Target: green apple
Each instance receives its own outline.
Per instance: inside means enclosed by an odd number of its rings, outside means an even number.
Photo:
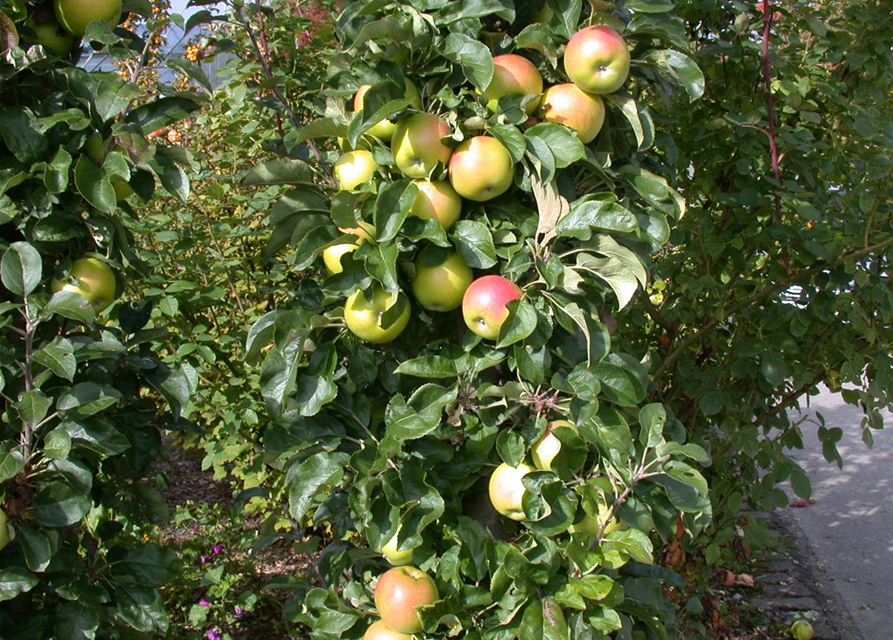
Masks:
[[[487,102],[488,111],[495,113],[497,109],[499,98],[508,95],[519,95],[524,96],[541,94],[543,90],[543,80],[535,65],[522,56],[514,54],[506,54],[493,57],[494,69],[494,75],[483,95]],[[541,99],[537,97],[526,105],[525,109],[528,115],[533,114]]]
[[[74,36],[62,28],[56,19],[52,11],[47,6],[44,10],[36,9],[24,24],[34,32],[34,37],[26,36],[26,43],[40,44],[60,58],[64,58],[68,56],[74,43]]]
[[[386,142],[390,142],[397,127],[396,123],[392,122],[388,119],[384,119],[366,131],[366,134],[372,135]],[[414,99],[410,106],[421,111],[422,105],[421,98],[415,85],[409,80],[404,78],[405,88],[406,86],[405,97]],[[372,88],[372,85],[361,85],[355,95],[353,103],[355,111],[360,111],[363,107],[365,94]]]
[[[608,94],[616,91],[623,86],[629,75],[631,59],[625,40],[616,30],[608,26],[596,25],[579,30],[571,38],[567,45],[564,57],[565,71],[572,82],[584,91],[597,94]]]
[[[396,165],[406,177],[420,179],[427,178],[439,162],[447,164],[453,151],[440,140],[449,136],[451,132],[448,124],[435,115],[420,113],[401,120],[398,124],[392,139],[391,147]]]
[[[451,156],[449,163],[449,179],[452,186],[461,197],[478,202],[485,202],[506,192],[512,184],[514,176],[514,167],[511,156],[506,148],[496,138],[485,136],[477,136],[462,142]]]
[[[346,301],[344,312],[345,323],[350,331],[365,341],[378,344],[392,342],[406,327],[410,317],[410,309],[408,303],[398,318],[388,328],[383,328],[381,324],[382,315],[397,303],[399,292],[386,292],[381,286],[374,286],[372,301],[368,299],[362,290],[357,290]]]
[[[536,470],[523,463],[514,468],[505,463],[501,463],[491,475],[489,483],[489,496],[494,509],[501,514],[515,521],[520,521],[526,518],[522,502],[526,489],[523,484],[523,477]]]
[[[323,250],[322,255],[325,267],[329,275],[334,275],[343,272],[343,267],[340,261],[344,255],[355,250],[365,241],[374,239],[375,231],[374,227],[367,223],[360,221],[357,228],[338,228],[342,233],[356,236],[357,240],[353,242],[344,242],[330,246]]]
[[[465,322],[469,329],[485,339],[494,340],[498,337],[500,329],[510,313],[506,305],[510,301],[520,299],[522,294],[520,288],[508,279],[495,275],[488,275],[477,279],[470,285],[463,296],[462,309]]]
[[[71,281],[62,282],[54,277],[51,282],[51,292],[55,294],[61,291],[74,291],[88,300],[94,308],[95,312],[99,314],[112,304],[116,298],[116,279],[114,271],[104,262],[96,258],[89,257],[76,260],[72,265],[69,271]]]
[[[408,214],[422,218],[438,220],[446,231],[460,218],[462,207],[462,199],[448,181],[440,181],[416,180],[415,183],[418,188],[418,194]]]
[[[539,113],[540,118],[547,122],[562,124],[575,130],[582,143],[587,144],[595,138],[602,128],[605,118],[605,109],[603,99],[598,95],[587,93],[572,83],[566,83],[549,87],[543,95]]]
[[[55,14],[60,25],[70,33],[76,36],[81,37],[85,35],[88,26],[95,21],[104,21],[113,29],[121,19],[123,4],[122,0],[54,0],[54,6]]]
[[[436,255],[436,250],[431,251],[427,249],[422,251],[415,264],[415,277],[412,282],[413,295],[422,307],[430,311],[441,312],[452,311],[462,305],[463,296],[473,280],[473,272],[456,252],[449,253],[439,264],[430,264],[432,256]]]
[[[343,154],[334,165],[333,173],[339,190],[352,191],[372,178],[378,168],[372,153],[367,150],[360,149]]]
[[[413,640],[411,635],[406,634],[395,631],[386,625],[383,620],[378,620],[368,627],[363,637],[363,640]]]
[[[398,526],[397,530],[394,534],[382,547],[381,552],[392,566],[404,566],[412,564],[413,554],[413,550],[398,550],[398,536],[402,527]]]
[[[538,469],[550,471],[552,462],[561,450],[561,441],[554,435],[553,430],[559,427],[564,427],[576,430],[576,427],[571,422],[564,420],[558,420],[548,424],[545,433],[532,445],[531,454],[534,464]]]
[[[812,640],[814,637],[814,630],[812,626],[808,621],[800,620],[794,623],[791,628],[791,634],[795,640]]]
[[[611,506],[605,500],[600,492],[597,504],[597,516],[591,515],[587,512],[582,521],[570,527],[569,530],[572,534],[576,531],[582,531],[592,536],[596,536],[601,530],[602,525],[610,516],[610,520],[603,531],[604,536],[623,527],[616,517],[611,515]]]
[[[422,631],[422,625],[415,607],[432,604],[440,598],[436,584],[426,573],[412,566],[391,568],[379,578],[374,591],[374,602],[382,621],[392,630],[400,633],[413,634]]]

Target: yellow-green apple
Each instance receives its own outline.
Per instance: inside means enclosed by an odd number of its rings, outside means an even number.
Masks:
[[[510,154],[500,141],[495,138],[486,136],[476,136],[461,143],[449,159],[449,177],[451,185],[461,197],[478,202],[487,201],[506,192],[511,185],[514,177],[514,166]]]
[[[74,43],[74,36],[62,28],[56,19],[52,9],[47,6],[42,6],[34,11],[25,23],[25,26],[31,29],[35,36],[25,36],[26,42],[42,45],[59,57],[67,57]]]
[[[487,102],[488,110],[495,113],[497,109],[499,98],[508,95],[519,95],[524,96],[541,94],[543,90],[543,82],[542,77],[536,67],[527,59],[517,54],[505,54],[493,57],[494,67],[494,76],[483,94]],[[531,115],[536,109],[540,101],[539,96],[527,104],[525,108],[527,114]]]
[[[360,244],[368,240],[374,240],[375,230],[373,226],[365,222],[360,221],[357,228],[338,228],[342,233],[356,236],[357,240],[350,242],[345,242],[333,245],[323,250],[322,255],[324,264],[329,275],[333,275],[343,272],[343,267],[340,261],[345,254],[356,250]]]
[[[489,483],[489,496],[494,509],[504,516],[516,521],[520,521],[526,518],[522,503],[526,489],[523,484],[523,477],[534,471],[534,468],[522,463],[518,467],[513,467],[503,462],[495,470],[491,476]]]
[[[540,118],[547,122],[562,124],[575,130],[582,143],[587,144],[595,138],[602,128],[605,118],[605,110],[604,103],[601,97],[595,94],[587,93],[572,83],[565,83],[549,87],[543,95],[539,113]]]
[[[564,420],[558,420],[548,424],[545,433],[532,445],[531,454],[534,464],[538,469],[550,471],[552,462],[561,450],[561,441],[554,435],[553,430],[559,427],[564,427],[576,430],[576,427],[571,422]]]
[[[70,33],[76,36],[82,37],[91,23],[95,21],[105,21],[111,29],[117,25],[121,17],[123,4],[122,0],[54,0],[54,9],[58,22]]]
[[[552,10],[548,5],[544,4],[544,6],[539,10],[532,15],[529,22],[532,24],[535,23],[546,23],[550,22],[554,14]]]
[[[418,189],[418,194],[408,214],[422,218],[438,220],[444,229],[449,229],[460,217],[462,206],[461,198],[448,181],[440,181],[416,180],[415,183]]]
[[[462,259],[458,253],[453,252],[448,254],[440,263],[435,265],[429,264],[432,253],[424,249],[415,263],[415,277],[412,282],[412,292],[416,299],[422,307],[431,311],[442,312],[452,311],[462,305],[463,297],[473,279],[473,271]]]
[[[447,164],[453,151],[440,140],[452,134],[449,127],[441,118],[431,114],[419,113],[400,120],[392,138],[391,148],[396,165],[405,176],[411,178],[427,178],[438,162]]]
[[[597,25],[584,28],[576,32],[568,42],[564,57],[565,70],[570,80],[581,89],[590,93],[607,94],[617,91],[627,80],[630,69],[630,54],[624,39],[616,30],[607,26]]]
[[[53,294],[63,291],[72,291],[78,293],[89,301],[97,314],[109,307],[116,298],[116,283],[115,272],[104,262],[92,256],[74,261],[69,271],[70,281],[63,281],[53,278],[51,282],[51,290]]]
[[[420,632],[423,628],[415,607],[432,604],[440,599],[436,584],[426,573],[412,566],[391,568],[380,577],[374,591],[374,602],[382,621],[391,629],[400,633],[411,634]]]
[[[621,528],[621,524],[616,517],[612,515],[611,505],[607,504],[600,494],[597,505],[597,515],[594,516],[587,513],[581,522],[571,526],[568,530],[572,533],[575,531],[582,531],[592,536],[597,536],[602,526],[610,515],[610,520],[602,533],[606,535]]]
[[[362,640],[413,640],[411,635],[398,632],[387,626],[383,620],[378,620],[367,628]]]
[[[7,546],[10,541],[10,537],[8,525],[8,520],[7,516],[4,511],[0,508],[0,550]]]
[[[795,640],[812,640],[814,637],[814,630],[811,624],[804,620],[795,621],[791,628],[791,634]]]
[[[369,181],[373,176],[378,167],[371,151],[360,149],[343,154],[334,165],[333,172],[338,188],[345,191],[352,191],[362,184]]]
[[[394,534],[382,547],[381,552],[392,566],[404,566],[412,564],[413,554],[413,550],[398,550],[398,536],[402,527],[398,526],[397,530]]]
[[[362,290],[357,290],[346,301],[344,312],[345,322],[349,330],[362,339],[372,343],[381,344],[393,341],[407,326],[410,316],[410,311],[408,303],[398,318],[387,329],[381,326],[382,315],[398,302],[398,292],[386,292],[381,286],[374,286],[372,301],[368,299]]]
[[[397,125],[389,120],[384,119],[365,132],[386,142],[390,142]],[[409,80],[404,78],[405,88],[405,97],[414,99],[410,106],[420,110],[422,107],[421,98],[414,84]],[[365,95],[373,85],[361,85],[355,95],[353,103],[355,112],[363,109]]]
[[[486,339],[495,340],[498,336],[501,327],[509,315],[509,311],[506,305],[510,301],[520,299],[522,294],[520,288],[509,280],[501,276],[493,275],[487,275],[473,281],[465,292],[462,303],[463,316],[466,324],[471,331]]]

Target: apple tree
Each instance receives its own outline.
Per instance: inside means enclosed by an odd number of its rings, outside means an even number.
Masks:
[[[166,516],[160,493],[142,481],[161,448],[161,430],[183,428],[196,382],[190,369],[169,367],[160,361],[153,346],[164,334],[152,326],[152,306],[143,304],[134,279],[142,264],[131,229],[144,202],[159,193],[184,200],[189,192],[187,152],[151,142],[146,134],[179,120],[202,105],[202,96],[159,89],[159,93],[146,94],[137,86],[159,24],[147,3],[127,3],[127,10],[145,11],[145,32],[136,33],[117,26],[122,13],[121,2],[73,3],[42,3],[7,0],[0,3],[0,381],[0,495],[2,499],[0,545],[0,634],[9,639],[159,637],[168,626],[158,587],[178,573],[175,553],[150,541],[149,531]],[[114,72],[89,72],[76,64],[90,50],[131,62],[127,79]],[[127,291],[132,302],[116,301]]]
[[[326,84],[310,103],[317,117],[294,125],[271,144],[282,156],[255,166],[242,184],[286,189],[268,213],[269,253],[290,265],[288,300],[255,321],[246,340],[247,360],[257,365],[270,420],[264,439],[266,460],[285,474],[289,514],[299,530],[312,526],[325,533],[328,542],[317,563],[323,587],[299,591],[285,610],[313,638],[392,638],[408,632],[432,638],[543,638],[668,637],[676,614],[664,593],[682,584],[678,575],[654,564],[654,545],[701,532],[712,517],[706,482],[697,467],[710,459],[667,405],[648,401],[650,361],[619,350],[612,337],[632,300],[648,285],[652,261],[687,208],[665,163],[677,150],[661,123],[670,104],[681,110],[704,93],[704,79],[670,1],[630,0],[621,5],[577,0],[520,1],[362,0],[345,5],[335,23],[339,46],[328,54]],[[290,117],[297,111],[278,87],[283,79],[262,55],[262,26],[290,3],[232,4],[229,19],[244,26],[260,60],[259,99]]]

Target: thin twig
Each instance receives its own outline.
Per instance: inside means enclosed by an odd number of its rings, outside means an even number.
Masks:
[[[781,179],[779,165],[779,158],[776,131],[776,119],[771,84],[771,64],[769,52],[772,16],[772,8],[769,0],[763,1],[764,20],[762,50],[764,82],[766,93],[766,101],[768,109],[769,141],[772,167],[775,180],[780,183]],[[781,221],[781,201],[780,196],[776,191],[775,198],[775,219]]]

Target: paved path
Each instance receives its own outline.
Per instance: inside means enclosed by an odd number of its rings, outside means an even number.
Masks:
[[[821,395],[811,398],[810,413],[821,412],[829,428],[842,427],[845,437],[837,444],[845,463],[842,471],[825,461],[816,433],[818,425],[803,423],[806,450],[794,452],[792,457],[804,467],[812,483],[815,503],[806,508],[792,508],[784,510],[783,519],[798,525],[840,596],[845,607],[865,640],[893,640],[893,416],[885,412],[885,431],[874,431],[874,449],[868,449],[861,440],[861,411],[844,403],[841,397],[823,388]]]

